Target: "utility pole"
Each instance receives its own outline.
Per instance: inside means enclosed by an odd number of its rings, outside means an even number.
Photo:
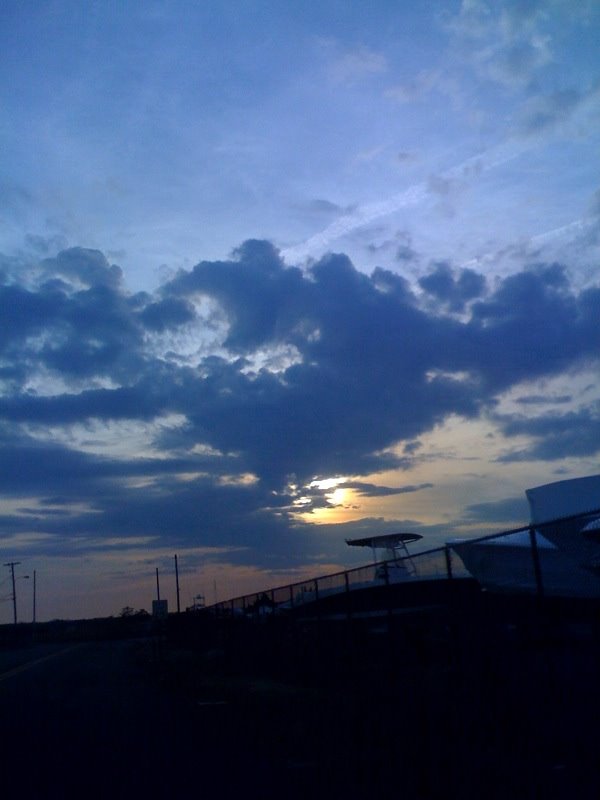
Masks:
[[[34,568],[33,573],[33,610],[32,621],[35,626],[36,620],[36,571]]]
[[[174,557],[175,565],[176,585],[177,607],[177,613],[180,614],[180,589],[179,585],[178,562],[178,558],[176,553]]]
[[[15,576],[14,571],[14,567],[20,564],[22,562],[9,562],[4,564],[5,567],[10,567],[11,571],[12,583],[12,590],[13,610],[14,624],[17,625],[17,616],[16,593]]]
[[[159,571],[157,566],[156,571],[156,576],[157,596],[157,600],[160,601],[160,594],[159,575]]]

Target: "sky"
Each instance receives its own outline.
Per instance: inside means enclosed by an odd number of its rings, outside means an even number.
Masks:
[[[600,3],[555,0],[391,2],[378,1],[98,2],[94,0],[6,0],[0,28],[1,145],[0,208],[0,540],[3,562],[17,561],[19,619],[31,618],[31,573],[36,569],[38,619],[115,615],[125,606],[150,609],[159,567],[162,594],[175,607],[174,553],[179,555],[182,606],[201,593],[211,602],[366,562],[369,554],[345,546],[344,538],[405,530],[421,533],[426,547],[527,523],[526,487],[600,472]],[[0,579],[0,623],[12,620],[10,573],[4,566]]]

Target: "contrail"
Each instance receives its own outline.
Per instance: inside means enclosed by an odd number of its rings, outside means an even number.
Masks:
[[[573,221],[567,224],[542,233],[530,238],[529,243],[539,244],[553,239],[560,238],[565,234],[580,231],[593,224],[597,223],[597,218],[591,217],[585,217]]]
[[[542,245],[561,238],[569,234],[575,234],[593,225],[598,224],[598,217],[583,217],[566,224],[535,235],[524,241],[525,245],[529,246]],[[461,263],[461,268],[480,267],[487,262],[493,261],[498,258],[498,251],[489,251],[479,256],[472,258],[465,262]]]
[[[286,261],[294,263],[322,253],[333,241],[374,220],[408,207],[417,205],[435,194],[428,181],[422,181],[385,200],[367,204],[339,218],[324,229],[298,245],[283,249],[281,253]],[[479,175],[516,158],[533,146],[524,144],[516,147],[513,141],[498,146],[486,152],[473,156],[454,167],[442,173],[439,177],[443,180],[467,176],[471,173]]]

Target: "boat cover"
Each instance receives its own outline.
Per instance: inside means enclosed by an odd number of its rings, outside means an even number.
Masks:
[[[600,510],[600,474],[576,479],[565,480],[544,485],[526,490],[526,494],[530,507],[530,522],[539,524],[582,513]]]

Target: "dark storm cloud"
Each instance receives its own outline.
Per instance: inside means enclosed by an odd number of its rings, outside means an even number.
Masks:
[[[191,304],[176,298],[168,297],[158,302],[150,303],[143,309],[140,315],[141,320],[148,329],[162,332],[166,329],[179,326],[192,321],[195,317],[194,307]]]
[[[336,488],[353,489],[358,495],[368,497],[379,497],[396,495],[416,492],[428,488],[433,488],[433,484],[429,483],[424,483],[416,485],[408,485],[401,487],[388,487],[360,481],[347,481],[339,484]]]
[[[190,272],[181,272],[167,287],[168,294],[181,296],[205,294],[217,300],[227,315],[229,323],[229,331],[225,344],[232,351],[247,352],[261,345],[289,337],[295,323],[301,321],[306,313],[307,286],[300,270],[292,268],[285,269],[276,249],[268,242],[249,240],[234,252],[235,259],[225,262],[201,262]]]
[[[86,390],[74,394],[68,393],[52,396],[39,396],[28,394],[22,394],[0,398],[0,417],[16,422],[30,422],[38,425],[71,424],[84,420],[95,419],[113,420],[128,419],[144,420],[153,419],[169,408],[173,406],[173,399],[165,394],[165,387],[158,386],[151,381],[142,381],[134,386],[105,389]]]
[[[357,271],[345,256],[331,255],[321,260],[306,277],[295,269],[285,269],[272,249],[252,243],[252,260],[247,259],[243,250],[239,261],[222,264],[203,263],[176,278],[166,290],[187,295],[207,294],[220,302],[230,322],[225,344],[234,351],[249,353],[253,348],[286,342],[294,345],[303,359],[278,376],[263,370],[254,375],[243,374],[231,365],[213,360],[185,434],[186,438],[203,437],[220,450],[236,449],[247,456],[251,470],[273,481],[293,472],[305,478],[333,473],[360,474],[401,465],[402,460],[386,450],[399,439],[415,437],[451,408],[468,416],[477,413],[479,403],[467,386],[442,376],[430,381],[425,372],[436,362],[437,338],[451,338],[447,320],[430,320],[418,307],[405,281],[393,273],[377,268],[371,278]]]
[[[499,418],[500,428],[506,437],[525,435],[534,439],[533,444],[525,448],[505,454],[499,459],[504,462],[531,460],[554,460],[574,456],[592,456],[600,452],[600,403],[564,414],[548,414],[531,418],[516,416]]]
[[[237,464],[235,458],[197,455],[169,458],[126,458],[120,459],[97,456],[56,443],[41,442],[25,434],[0,436],[3,469],[0,474],[0,494],[4,496],[16,495],[46,497],[48,504],[70,502],[78,498],[85,502],[93,502],[100,496],[106,494],[111,480],[121,481],[127,478],[150,478],[183,473],[210,472],[214,479],[227,472],[236,470]]]
[[[421,283],[441,304],[461,308],[471,299],[473,312],[468,322],[459,322],[420,308],[406,281],[388,271],[377,268],[370,277],[357,271],[344,255],[329,255],[313,266],[308,275],[284,267],[276,251],[266,243],[250,242],[238,251],[232,262],[202,262],[191,272],[183,272],[164,289],[178,296],[207,295],[218,301],[227,316],[228,332],[224,342],[232,351],[250,354],[254,349],[286,342],[296,347],[302,359],[277,376],[264,370],[254,374],[242,374],[233,364],[212,360],[182,438],[205,440],[222,451],[240,451],[252,470],[273,481],[293,472],[305,479],[331,474],[359,474],[403,464],[388,449],[396,442],[416,437],[452,412],[467,417],[477,415],[498,393],[523,379],[556,374],[581,358],[598,355],[599,332],[594,316],[598,301],[597,289],[575,295],[561,266],[544,264],[505,279],[488,296],[477,300],[485,290],[484,277],[465,269],[456,276],[447,265],[441,265]]]
[[[467,302],[482,296],[485,292],[486,284],[485,278],[480,274],[470,269],[460,269],[457,278],[449,264],[442,262],[434,265],[436,269],[419,279],[419,284],[425,292],[453,311],[462,312]]]
[[[23,507],[18,513],[0,514],[0,536],[22,532],[50,535],[52,540],[31,544],[37,552],[68,552],[76,539],[80,550],[97,548],[102,537],[153,537],[157,546],[193,543],[198,546],[244,548],[228,560],[238,563],[277,566],[301,561],[317,541],[306,526],[289,519],[286,510],[293,498],[283,492],[276,495],[258,482],[231,484],[225,476],[237,466],[234,458],[206,456],[163,459],[110,459],[75,451],[60,445],[39,443],[29,437],[5,437],[2,448],[3,468],[0,480],[0,495],[39,498],[40,507]]]
[[[516,526],[527,523],[529,516],[529,510],[526,498],[524,497],[507,498],[499,501],[473,504],[465,508],[465,522],[481,522],[500,525],[505,524],[513,524]]]
[[[58,275],[74,280],[88,286],[104,286],[115,289],[120,285],[122,278],[122,270],[116,265],[111,265],[100,251],[78,247],[74,247],[60,252],[55,258],[45,260],[42,264],[43,268],[50,277]]]
[[[516,398],[515,399],[515,403],[522,405],[552,405],[565,404],[571,402],[573,398],[571,395],[526,395]]]
[[[600,327],[597,322],[600,305],[600,290],[593,288],[577,293],[571,289],[563,266],[554,265],[541,265],[505,278],[488,298],[475,302],[472,308],[472,320],[467,324],[471,334],[469,359],[477,372],[486,379],[490,388],[504,389],[523,380],[559,374],[564,370],[588,358],[597,359],[600,353]]]
[[[106,374],[130,368],[141,343],[141,337],[122,298],[108,287],[101,285],[69,294],[59,283],[45,283],[35,292],[13,284],[0,287],[0,352],[6,358],[34,369],[44,366],[71,376],[86,376]]]
[[[524,380],[548,378],[597,360],[600,352],[600,288],[577,291],[560,265],[536,265],[488,286],[482,275],[441,263],[420,280],[420,295],[398,274],[378,267],[369,276],[357,270],[345,255],[329,254],[305,272],[285,265],[269,242],[247,241],[227,261],[198,263],[191,271],[181,271],[156,294],[126,292],[119,271],[97,252],[77,248],[58,255],[27,271],[27,284],[9,264],[0,291],[0,376],[5,386],[0,406],[3,428],[0,489],[5,497],[41,498],[44,507],[86,504],[94,511],[63,516],[23,513],[15,530],[73,534],[153,535],[210,544],[243,542],[278,553],[275,540],[301,530],[290,549],[299,553],[308,540],[307,528],[292,522],[293,503],[305,496],[313,508],[329,504],[324,490],[307,490],[311,480],[335,476],[363,476],[413,464],[415,440],[452,415],[470,419],[493,410],[499,395]],[[600,438],[596,410],[587,414],[498,420],[505,437],[526,433],[534,442],[519,458],[587,453]],[[36,438],[52,425],[64,429],[93,422],[97,428],[107,422],[157,424],[149,452],[120,459],[97,456]],[[204,332],[194,304],[207,298],[220,309],[222,323],[211,322],[210,339],[221,329],[222,341],[214,352],[192,360],[174,351],[173,341],[157,356],[160,336],[192,323],[200,342]],[[365,496],[383,496],[428,488],[428,483],[392,489],[355,478],[344,485]],[[59,379],[47,393],[27,382]],[[275,369],[270,354],[283,351]],[[161,422],[177,414],[177,424]],[[29,499],[22,507],[36,509]]]
[[[6,284],[0,287],[0,351],[4,351],[13,344],[21,344],[26,338],[42,331],[59,317],[61,309],[61,293],[48,289],[38,292],[31,292],[21,286]]]
[[[0,485],[1,494],[38,496],[40,492],[50,493],[59,488],[69,487],[70,496],[48,496],[40,500],[40,508],[24,507],[17,513],[0,515],[0,537],[21,532],[50,535],[52,539],[31,545],[39,552],[66,552],[77,542],[80,552],[99,547],[104,536],[125,538],[152,537],[156,546],[172,546],[193,543],[197,546],[243,548],[238,554],[228,556],[228,561],[273,567],[302,561],[316,544],[316,538],[306,525],[290,520],[285,510],[292,498],[284,494],[277,496],[260,484],[232,484],[215,480],[222,464],[211,465],[209,459],[158,459],[115,461],[73,452],[58,446],[37,446],[27,443],[19,449],[5,448],[7,470]],[[211,474],[181,481],[177,475],[199,469],[210,469]],[[136,477],[149,479],[138,485],[123,482]]]
[[[102,376],[114,378],[119,382],[129,381],[148,363],[144,339],[146,332],[177,328],[193,319],[193,309],[183,300],[172,298],[153,298],[145,294],[129,296],[121,285],[121,269],[109,263],[99,251],[72,248],[40,263],[36,275],[38,284],[25,286],[20,283],[18,269],[12,268],[13,276],[6,275],[0,289],[0,353],[6,364],[19,365],[23,375],[35,375],[40,368],[49,369],[69,379],[88,379]]]

